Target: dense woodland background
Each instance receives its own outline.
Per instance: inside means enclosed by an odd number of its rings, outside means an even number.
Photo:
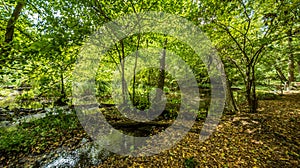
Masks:
[[[71,148],[77,147],[79,141],[84,137],[88,139],[76,117],[75,113],[65,113],[66,109],[72,109],[72,73],[83,46],[88,41],[90,36],[104,24],[127,14],[133,14],[150,11],[165,12],[185,18],[200,28],[211,41],[223,63],[226,74],[227,93],[225,114],[237,115],[242,112],[254,114],[259,113],[262,106],[266,110],[272,106],[280,108],[280,102],[264,107],[264,103],[260,104],[259,100],[276,100],[286,93],[300,90],[300,2],[296,0],[261,0],[249,1],[245,0],[229,1],[165,0],[161,1],[147,0],[140,1],[128,0],[53,0],[49,1],[29,0],[0,0],[0,7],[0,107],[1,121],[13,122],[18,118],[29,114],[44,113],[48,110],[56,109],[59,115],[47,114],[47,117],[30,122],[20,121],[17,126],[5,128],[1,126],[0,159],[4,165],[18,164],[18,159],[33,153],[39,154],[48,152],[66,144],[70,144]],[[189,46],[175,38],[167,35],[151,33],[137,34],[118,41],[113,48],[103,55],[99,67],[95,81],[97,86],[97,99],[106,109],[107,117],[117,121],[120,114],[110,107],[115,105],[111,97],[111,84],[113,72],[118,66],[121,73],[125,65],[123,60],[134,51],[149,48],[162,48],[161,67],[164,63],[164,51],[171,51],[175,53],[191,67],[197,81],[200,92],[208,100],[203,102],[197,113],[197,120],[204,120],[208,112],[210,92],[210,82],[206,66]],[[160,120],[168,121],[176,118],[180,103],[179,88],[177,82],[169,73],[159,69],[145,69],[137,73],[130,83],[122,83],[122,93],[129,92],[130,100],[138,109],[147,109],[150,105],[149,100],[150,92],[155,88],[161,88],[167,96],[167,104]],[[291,151],[295,161],[291,165],[299,163],[299,153],[296,148]],[[184,160],[184,165],[193,166],[194,162],[192,157]],[[295,115],[293,120],[296,126],[299,121],[299,116]],[[71,142],[65,142],[72,137],[79,138]],[[268,165],[264,160],[260,165]],[[293,99],[296,105],[299,99]],[[136,59],[137,65],[140,60]]]

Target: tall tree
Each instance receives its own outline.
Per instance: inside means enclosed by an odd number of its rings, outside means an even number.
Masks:
[[[247,100],[250,112],[255,112],[258,106],[256,94],[256,68],[258,63],[261,59],[268,46],[275,41],[284,38],[275,35],[276,31],[286,19],[283,15],[284,9],[286,5],[284,1],[239,1],[223,2],[219,1],[212,4],[207,2],[199,2],[199,8],[201,9],[200,22],[208,33],[215,44],[218,51],[223,56],[223,60],[229,60],[234,65],[241,76],[245,87]]]

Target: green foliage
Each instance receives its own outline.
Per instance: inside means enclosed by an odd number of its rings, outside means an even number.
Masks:
[[[195,168],[199,163],[196,161],[195,161],[194,157],[189,158],[185,159],[184,164],[185,168]]]
[[[26,153],[33,152],[37,152],[39,153],[43,151],[47,150],[47,145],[55,142],[59,142],[68,134],[75,130],[81,129],[81,126],[76,115],[74,114],[68,114],[61,113],[55,116],[54,115],[50,115],[42,119],[36,120],[28,123],[24,123],[21,125],[14,128],[6,129],[0,129],[0,151],[4,153],[9,153],[22,152]]]
[[[19,107],[28,108],[41,108],[42,106],[43,105],[39,102],[35,100],[37,99],[36,96],[38,94],[34,93],[34,90],[31,90],[27,91],[23,91],[23,93],[19,95],[18,94],[14,100],[16,104],[17,103]]]
[[[149,89],[137,89],[135,92],[135,102],[132,103],[139,109],[142,110],[149,109],[150,105],[149,98],[150,100]]]
[[[243,91],[232,93],[239,104],[243,104],[250,99],[268,100],[281,99],[278,94],[266,91],[274,90],[273,83],[284,82],[290,70],[291,57],[293,56],[295,63],[300,62],[299,51],[300,6],[298,0],[240,1],[226,1],[216,0],[212,1],[152,0],[57,0],[53,1],[27,0],[21,10],[20,15],[16,20],[13,15],[15,10],[22,0],[2,0],[0,4],[0,85],[13,87],[30,86],[31,90],[25,91],[20,95],[10,95],[10,92],[0,88],[0,107],[5,109],[3,115],[16,107],[35,108],[45,107],[38,101],[42,99],[51,100],[51,105],[62,105],[71,104],[72,83],[76,83],[71,76],[80,52],[91,34],[106,23],[125,15],[151,11],[164,12],[183,17],[196,24],[208,36],[225,66],[226,75],[233,86],[239,86]],[[129,93],[129,98],[135,107],[141,110],[148,109],[151,105],[149,100],[154,89],[158,87],[160,75],[159,69],[145,67],[147,58],[151,58],[150,54],[135,58],[135,51],[146,49],[150,51],[163,48],[175,54],[189,66],[194,74],[200,88],[210,89],[208,69],[194,50],[177,39],[168,35],[148,32],[129,36],[119,41],[104,54],[100,52],[101,59],[95,80],[97,98],[101,103],[118,104],[112,98],[112,91],[122,91],[122,86],[114,90],[111,85],[114,72],[124,73],[121,61],[132,56],[132,62],[136,61],[143,69],[135,73],[135,78],[127,81],[125,90]],[[29,153],[42,153],[49,150],[49,145],[55,143],[60,144],[65,141],[67,137],[76,136],[72,131],[83,130],[75,114],[66,114],[61,110],[57,110],[58,115],[47,114],[45,118],[21,124],[15,127],[6,129],[0,129],[0,154]],[[181,105],[180,89],[177,81],[170,73],[166,71],[163,90],[167,100],[166,108],[160,117],[164,119],[176,119]],[[209,106],[209,94],[203,94],[208,100],[200,101],[199,111],[193,111],[197,116],[198,121],[206,118]],[[184,166],[190,168],[199,166],[197,161],[192,157],[184,159]],[[83,94],[90,94],[91,86],[82,86]],[[13,30],[13,38],[8,41],[6,35],[9,29]],[[173,68],[180,72],[187,71],[179,65],[174,65]],[[120,115],[119,110],[104,111],[112,115]],[[296,80],[300,81],[300,74],[296,71]],[[249,107],[254,107],[256,103],[249,103]],[[297,117],[292,117],[290,121],[296,121]],[[8,24],[12,18],[14,25]],[[124,78],[128,79],[130,75],[126,74]],[[175,26],[182,26],[174,22]]]

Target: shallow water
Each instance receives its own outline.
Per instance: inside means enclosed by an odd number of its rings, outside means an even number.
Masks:
[[[60,113],[58,112],[59,110],[63,112],[61,113],[67,114],[71,114],[72,112],[72,110],[67,107],[62,107],[58,108],[45,108],[44,112],[40,113],[33,114],[29,114],[21,117],[13,117],[11,120],[7,121],[9,120],[0,121],[0,128],[3,127],[10,127],[15,126],[21,123],[25,123],[29,122],[46,117],[46,116],[51,114],[52,115],[59,115]]]
[[[50,158],[47,162],[47,163],[42,164],[41,167],[46,168],[68,168],[81,167],[85,167],[96,166],[103,162],[105,159],[112,155],[112,153],[102,148],[100,143],[94,142],[85,142],[88,141],[84,138],[81,143],[84,144],[79,148],[69,152],[63,151],[62,151],[58,153],[58,157]]]

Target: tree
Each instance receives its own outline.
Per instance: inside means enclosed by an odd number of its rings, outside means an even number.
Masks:
[[[174,13],[187,16],[191,18],[196,13],[188,13],[191,11],[195,11],[196,7],[192,2],[184,2],[178,1],[175,6],[173,1],[157,1],[149,0],[140,2],[136,1],[130,1],[132,0],[126,2],[122,1],[92,1],[87,5],[92,7],[95,12],[99,17],[97,23],[100,23],[101,21],[109,22],[125,14],[136,14],[139,12],[146,12],[150,10],[157,9],[162,10],[166,12]],[[138,50],[142,46],[141,41],[150,36],[144,35],[139,35],[138,38],[134,38],[130,37],[125,39],[122,39],[117,42],[114,47],[114,51],[111,52],[118,55],[115,59],[114,56],[109,56],[113,58],[110,60],[118,65],[116,66],[120,66],[118,69],[120,70],[122,77],[122,88],[123,102],[126,102],[125,93],[128,93],[127,84],[124,79],[125,58],[127,54],[128,54],[134,49]],[[131,95],[134,104],[136,95],[135,90],[136,90],[135,85],[136,81],[135,75],[133,79],[132,90],[132,95]],[[164,77],[164,73],[160,72],[160,79],[158,82],[158,87],[162,89],[164,84],[163,81]],[[187,11],[183,11],[182,8],[187,8]],[[114,10],[110,10],[112,6],[114,6]],[[114,34],[113,29],[111,34]],[[160,35],[155,36],[159,37]],[[135,61],[137,62],[137,58]],[[163,58],[162,61],[163,64]]]
[[[71,76],[71,72],[81,45],[85,39],[92,31],[93,27],[91,18],[96,16],[91,14],[87,16],[88,7],[83,6],[83,3],[74,0],[56,1],[51,2],[41,1],[15,1],[10,1],[16,4],[14,8],[12,4],[8,1],[3,3],[1,7],[5,11],[1,16],[7,25],[4,33],[5,37],[1,43],[1,74],[12,75],[13,80],[19,80],[35,87],[33,88],[39,96],[46,95],[52,97],[58,97],[57,104],[65,104],[66,97],[70,94],[70,80],[66,80]],[[11,16],[7,19],[10,13],[10,8],[13,9]]]
[[[262,2],[258,1],[238,1],[236,2],[216,2],[212,5],[209,3],[203,2],[199,2],[199,7],[201,10],[200,18],[203,18],[201,23],[205,29],[209,33],[211,38],[215,44],[217,49],[222,56],[224,61],[228,61],[235,66],[237,71],[241,76],[245,87],[247,100],[250,112],[256,112],[257,106],[258,108],[256,93],[256,69],[258,64],[267,48],[267,46],[274,42],[283,38],[282,36],[275,36],[275,33],[285,20],[283,16],[284,8],[287,5],[282,1],[279,2],[275,1]]]
[[[0,56],[1,54],[0,69],[1,73],[4,74],[3,69],[5,67],[12,67],[8,64],[12,64],[13,63],[15,59],[14,58],[10,58],[15,54],[12,52],[11,51],[12,49],[15,44],[14,40],[16,25],[19,18],[21,14],[22,9],[25,7],[25,2],[23,1],[17,1],[15,7],[14,7],[11,15],[8,20],[6,24],[5,30],[4,37],[3,41],[1,41],[0,46]],[[10,12],[9,8],[14,5],[12,4],[8,4],[7,6],[6,2],[3,2],[3,5],[2,10],[5,11],[1,16],[4,20],[6,16],[10,14]],[[4,66],[7,65],[9,66]]]

